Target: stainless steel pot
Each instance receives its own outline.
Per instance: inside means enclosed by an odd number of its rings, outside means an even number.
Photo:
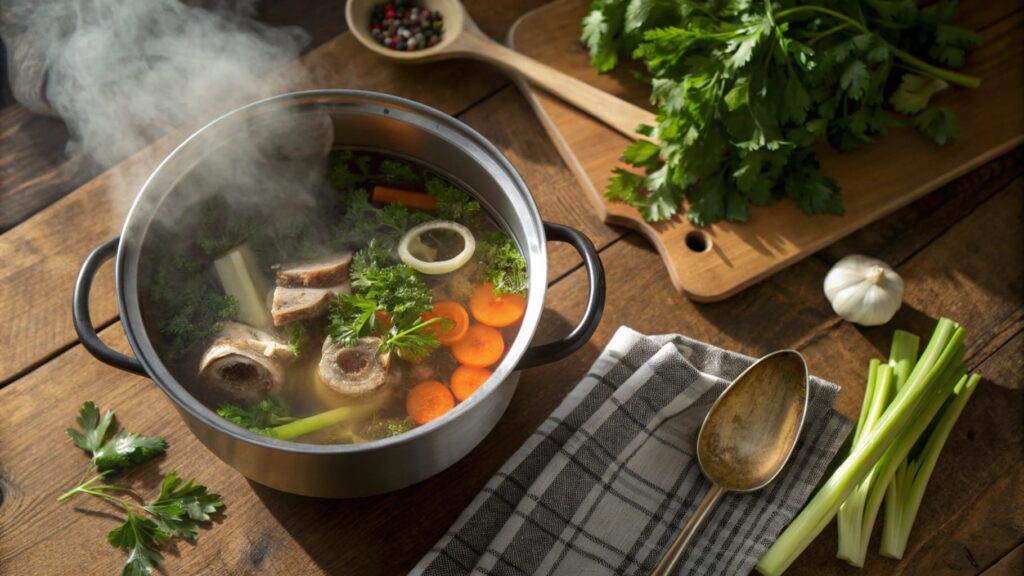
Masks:
[[[99,360],[121,369],[152,378],[173,402],[190,430],[217,456],[255,482],[288,492],[319,497],[355,497],[396,490],[434,475],[463,457],[488,434],[507,407],[518,383],[519,370],[558,360],[579,349],[593,335],[604,308],[604,272],[592,242],[572,228],[543,222],[524,182],[500,152],[479,134],[456,119],[424,105],[388,95],[360,91],[324,90],[288,94],[253,103],[227,114],[205,126],[182,143],[158,167],[143,186],[127,218],[122,235],[100,246],[85,260],[76,284],[73,302],[74,325],[83,345]],[[333,122],[334,145],[376,149],[415,159],[472,190],[484,206],[517,242],[526,256],[529,276],[529,295],[522,329],[491,377],[476,394],[439,419],[400,436],[357,445],[316,445],[281,441],[258,435],[225,421],[193,397],[173,376],[158,356],[143,324],[138,283],[144,241],[156,217],[182,200],[177,184],[211,152],[256,125],[270,121],[280,133],[282,112],[288,120],[284,136],[300,142],[309,137],[310,126],[326,116]],[[544,307],[547,272],[546,241],[567,242],[579,251],[590,282],[587,306],[580,323],[565,337],[553,343],[530,346]],[[87,306],[92,281],[101,263],[116,256],[117,295],[121,321],[135,357],[128,356],[107,348],[94,331]]]

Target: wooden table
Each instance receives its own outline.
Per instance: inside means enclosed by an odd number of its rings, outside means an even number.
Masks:
[[[1024,151],[1017,149],[906,208],[722,303],[696,305],[675,293],[657,255],[635,234],[603,225],[587,209],[574,180],[522,97],[502,76],[482,65],[460,61],[408,69],[377,60],[343,33],[305,55],[303,64],[318,71],[314,86],[369,88],[411,97],[455,115],[484,134],[505,153],[530,185],[544,218],[583,229],[600,249],[608,276],[608,301],[603,323],[590,344],[567,360],[524,373],[519,391],[497,428],[467,457],[442,474],[399,492],[365,499],[326,501],[283,494],[250,482],[212,456],[186,431],[171,404],[152,382],[99,364],[78,344],[70,323],[70,290],[81,260],[92,247],[117,234],[125,212],[125,200],[111,192],[116,181],[134,185],[175,140],[173,136],[71,191],[80,181],[60,178],[59,135],[45,142],[23,140],[27,123],[44,122],[10,106],[0,111],[0,144],[53,181],[51,196],[67,195],[0,235],[0,407],[0,574],[111,574],[124,559],[103,541],[113,524],[103,507],[85,500],[58,506],[56,496],[76,483],[85,461],[63,432],[85,399],[115,410],[130,430],[166,436],[172,448],[157,468],[196,478],[224,496],[228,509],[212,529],[203,531],[197,546],[181,545],[167,556],[167,574],[393,574],[405,571],[430,548],[492,474],[561,400],[621,324],[649,333],[678,332],[752,355],[787,346],[804,351],[814,373],[843,385],[839,409],[853,416],[862,398],[865,366],[870,357],[884,356],[893,326],[926,334],[937,316],[947,315],[967,325],[967,363],[986,377],[952,433],[938,466],[903,562],[880,559],[873,544],[866,568],[859,572],[836,560],[834,529],[827,530],[792,568],[790,574],[1021,574],[1024,567],[1024,393],[1021,388],[1024,371],[1024,229],[1022,217]],[[885,328],[861,329],[835,318],[820,288],[830,263],[852,252],[877,255],[892,263],[906,280],[905,308]],[[551,245],[551,287],[538,340],[554,338],[579,316],[587,286],[577,257],[562,246]],[[112,275],[107,267],[93,290],[94,319],[104,338],[118,349],[128,349],[117,320]],[[490,35],[501,38],[513,20],[541,0],[496,3],[467,2],[473,16]],[[0,161],[0,199],[26,188],[28,180]],[[148,493],[159,476],[155,466],[129,476],[133,485]],[[340,13],[321,11],[319,18],[341,18]]]

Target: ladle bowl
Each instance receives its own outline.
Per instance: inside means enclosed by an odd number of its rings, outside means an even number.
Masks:
[[[697,454],[699,466],[712,485],[690,519],[652,572],[652,576],[666,576],[673,573],[684,551],[719,499],[727,492],[751,492],[763,488],[778,476],[793,452],[805,418],[809,394],[808,371],[802,355],[792,350],[783,350],[765,356],[753,364],[725,389],[706,415],[697,439]]]

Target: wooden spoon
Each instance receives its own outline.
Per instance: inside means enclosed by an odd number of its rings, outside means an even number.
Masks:
[[[749,492],[761,489],[777,476],[788,460],[797,442],[806,412],[808,397],[808,371],[803,357],[794,350],[782,350],[763,357],[748,368],[718,398],[706,416],[699,433],[697,444],[698,465],[712,485],[684,528],[667,550],[653,571],[651,576],[666,576],[672,574],[685,549],[720,498],[728,491]]]
[[[636,139],[636,129],[640,124],[657,125],[654,114],[508,48],[486,36],[472,20],[459,0],[421,0],[420,5],[425,8],[442,12],[444,25],[442,39],[436,46],[410,52],[393,50],[380,45],[369,33],[372,11],[383,0],[348,0],[345,13],[348,27],[359,42],[371,50],[387,58],[407,62],[426,62],[457,58],[477,59],[496,65],[509,73],[516,74],[585,112],[631,139]]]

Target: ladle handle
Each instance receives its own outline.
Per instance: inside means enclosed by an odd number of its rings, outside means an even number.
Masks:
[[[727,491],[717,484],[713,483],[693,514],[675,540],[668,548],[651,574],[653,576],[668,576],[673,573],[685,550],[718,501]]]
[[[508,48],[494,41],[475,28],[466,28],[463,32],[464,38],[460,38],[461,50],[466,56],[486,61],[525,78],[532,84],[542,88],[557,97],[571,104],[633,140],[637,138],[636,129],[641,124],[656,125],[655,114],[639,107]]]

